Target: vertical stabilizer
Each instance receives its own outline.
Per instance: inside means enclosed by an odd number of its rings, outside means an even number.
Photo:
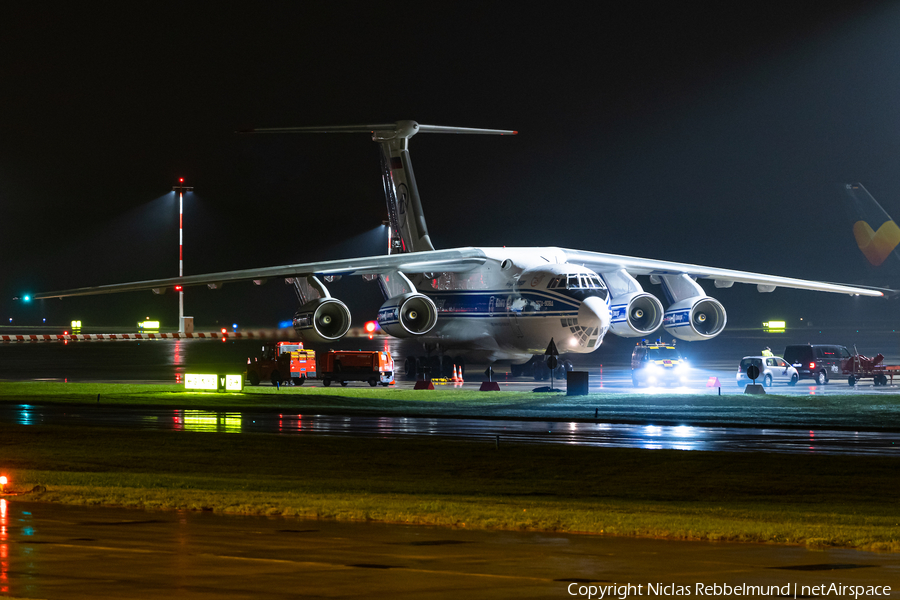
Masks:
[[[897,247],[900,242],[900,228],[861,183],[846,184],[845,188],[851,200],[857,219],[853,226],[853,233],[858,246],[869,262],[874,266],[880,266],[887,258],[891,254],[900,259]]]
[[[253,129],[242,133],[371,133],[372,139],[380,145],[383,184],[392,231],[395,237],[392,241],[391,253],[410,252],[434,250],[427,228],[407,146],[410,137],[423,132],[438,133],[505,135],[516,135],[517,131],[428,125],[421,125],[413,121],[406,120],[387,124]]]

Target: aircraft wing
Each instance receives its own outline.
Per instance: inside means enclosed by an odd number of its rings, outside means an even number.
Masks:
[[[601,272],[623,269],[632,275],[671,275],[684,274],[703,279],[714,280],[717,287],[730,287],[732,283],[756,284],[760,291],[770,292],[779,287],[867,296],[881,297],[894,291],[807,280],[676,262],[586,251],[563,249],[568,262],[582,265],[595,271]]]
[[[415,273],[430,272],[463,272],[468,271],[484,263],[486,258],[481,250],[473,248],[452,249],[336,260],[221,272],[107,285],[33,294],[32,298],[39,299],[71,297],[146,290],[162,290],[178,285],[185,287],[204,285],[217,286],[232,282],[294,277],[312,275],[367,275],[395,271]]]
[[[203,285],[218,286],[233,282],[315,275],[366,275],[397,271],[409,273],[436,272],[466,272],[483,264],[488,258],[479,248],[465,247],[461,248],[336,260],[221,272],[72,289],[34,294],[35,299],[56,298],[147,290],[161,290],[178,285],[186,287]],[[879,297],[894,291],[799,279],[676,262],[578,250],[563,249],[568,262],[580,264],[599,272],[623,269],[632,275],[674,275],[683,273],[698,278],[715,280],[717,287],[729,287],[733,283],[756,284],[761,291],[771,291],[779,287]]]

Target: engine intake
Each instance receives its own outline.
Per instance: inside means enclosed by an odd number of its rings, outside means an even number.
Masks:
[[[412,292],[391,298],[385,302],[379,310],[377,318],[380,327],[390,335],[400,338],[422,335],[427,333],[433,329],[437,321],[437,310],[433,301],[423,294]]]
[[[679,339],[687,341],[694,341],[711,339],[723,331],[726,324],[726,312],[722,304],[713,298],[706,296],[694,296],[671,305],[666,311],[663,323],[664,329],[670,334]]]
[[[615,298],[610,303],[611,322],[610,331],[616,335],[623,337],[637,337],[649,334],[656,330],[663,322],[664,309],[661,302],[651,294],[643,292],[637,292],[628,295]]]
[[[308,342],[328,342],[337,340],[344,336],[349,330],[351,321],[350,311],[344,303],[334,298],[319,298],[300,307],[295,314],[293,321],[294,328],[303,339]]]

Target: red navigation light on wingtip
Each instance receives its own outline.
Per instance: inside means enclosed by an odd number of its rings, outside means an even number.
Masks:
[[[369,321],[364,324],[364,330],[368,333],[370,334],[374,332],[377,328],[377,323],[374,321]]]

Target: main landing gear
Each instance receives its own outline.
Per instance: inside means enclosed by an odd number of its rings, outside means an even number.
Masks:
[[[410,381],[416,381],[428,368],[431,378],[452,378],[454,366],[460,376],[464,376],[465,370],[465,361],[462,357],[453,358],[441,355],[433,356],[407,357],[404,364],[405,374],[405,378]]]
[[[519,365],[511,364],[511,375],[516,378],[521,377],[533,377],[535,381],[542,381],[550,379],[550,369],[547,367],[545,355],[537,355],[527,362]],[[567,360],[559,360],[559,363],[552,376],[558,379],[565,379],[567,372],[573,370],[573,366],[571,362]]]

